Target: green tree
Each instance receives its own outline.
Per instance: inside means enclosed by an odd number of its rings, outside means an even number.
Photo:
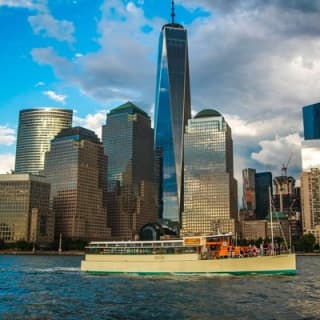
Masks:
[[[308,252],[312,252],[314,248],[316,241],[316,239],[314,235],[310,233],[306,233],[308,234],[304,234],[298,241],[297,244],[297,248],[299,251]]]

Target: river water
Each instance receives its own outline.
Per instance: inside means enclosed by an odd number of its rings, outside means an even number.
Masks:
[[[154,319],[173,320],[232,319],[291,319],[320,319],[320,256],[309,256],[297,257],[298,274],[294,276],[242,276],[238,277],[224,276],[121,276],[117,275],[107,276],[96,276],[79,273],[81,257],[59,256],[12,256],[0,255],[0,319],[86,319],[128,319],[149,320]]]

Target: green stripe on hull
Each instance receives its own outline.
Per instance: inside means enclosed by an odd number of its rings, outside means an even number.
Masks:
[[[296,275],[296,271],[297,270],[294,269],[290,270],[281,270],[259,271],[242,271],[220,272],[189,272],[191,273],[185,272],[133,272],[99,271],[84,271],[85,273],[98,275],[115,274],[124,275],[122,274],[142,275],[140,276],[155,275],[182,275],[180,276],[187,275],[236,275],[236,276],[255,275]]]

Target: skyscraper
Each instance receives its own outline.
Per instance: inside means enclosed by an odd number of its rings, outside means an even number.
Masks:
[[[150,118],[145,112],[130,102],[128,102],[108,112],[106,126],[103,126],[103,139],[104,151],[108,158],[108,214],[110,218],[109,223],[112,228],[112,236],[116,239],[134,239],[139,233],[141,227],[147,223],[156,221],[157,217],[156,198],[156,189],[154,181],[154,170],[153,131]]]
[[[301,173],[301,192],[302,208],[302,212],[303,232],[307,233],[311,232],[316,235],[318,232],[320,235],[320,169],[314,168],[306,172]]]
[[[250,216],[254,216],[255,214],[256,207],[255,192],[255,179],[256,169],[247,168],[243,170],[242,169],[243,185],[243,199],[242,197],[243,203],[243,208]]]
[[[110,232],[107,228],[107,213],[105,197],[105,182],[104,178],[106,167],[106,158],[104,154],[103,146],[99,139],[93,131],[80,127],[63,129],[51,142],[50,150],[46,154],[44,175],[51,184],[51,202],[55,215],[55,237],[59,238],[60,232],[64,238],[68,238],[74,240],[105,240],[110,238]]]
[[[271,193],[272,196],[272,176],[271,172],[261,172],[255,174],[255,185],[256,207],[256,218],[259,219],[265,219],[268,214],[269,214],[270,210],[270,198],[269,194]]]
[[[208,109],[200,112],[196,115],[194,119],[189,120],[186,128],[184,150],[184,210],[182,214],[182,234],[210,234],[218,232],[235,232],[235,220],[237,216],[237,183],[233,176],[233,144],[231,130],[229,126],[222,115],[217,111]]]
[[[302,169],[302,171],[307,171],[313,168],[320,168],[320,103],[316,103],[308,106],[303,107],[303,115],[304,135],[304,139],[301,144]]]
[[[46,181],[44,177],[35,176],[30,174],[5,174],[0,176],[0,238],[6,242],[12,242],[22,240],[30,242],[45,243],[49,243],[53,241],[53,237],[54,221],[52,212],[49,208],[50,184]]]
[[[174,22],[174,7],[172,13],[172,22],[163,26],[160,34],[157,73],[155,101],[155,146],[160,166],[159,174],[160,176],[160,209],[162,218],[171,220],[176,222],[180,222],[180,217],[183,204],[183,146],[184,128],[191,116],[190,97],[189,65],[188,58],[188,47],[187,32],[183,26]]]
[[[320,139],[320,103],[316,103],[314,104],[303,107],[303,114],[304,134],[304,140]]]
[[[28,109],[20,111],[16,151],[15,173],[30,173],[38,175],[44,167],[45,152],[49,150],[50,144],[50,140],[64,128],[68,128],[72,126],[72,116],[73,112],[72,110],[44,108],[42,109]]]

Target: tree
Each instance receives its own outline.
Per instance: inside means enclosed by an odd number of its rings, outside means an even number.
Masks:
[[[298,241],[297,244],[297,248],[299,251],[308,252],[312,252],[314,248],[316,241],[316,239],[314,235],[310,233],[306,233],[308,234],[304,234]]]

